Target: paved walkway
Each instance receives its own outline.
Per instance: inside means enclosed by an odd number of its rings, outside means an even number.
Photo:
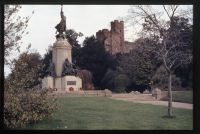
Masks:
[[[168,106],[168,101],[159,101],[155,100],[151,101],[140,101],[128,98],[129,99],[123,98],[110,97],[113,99],[120,100],[121,100],[134,102],[139,103],[149,104],[156,105]],[[172,107],[176,108],[189,109],[193,109],[193,104],[185,103],[176,102],[172,102]]]

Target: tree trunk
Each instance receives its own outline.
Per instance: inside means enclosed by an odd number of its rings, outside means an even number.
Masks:
[[[172,95],[171,82],[171,72],[169,72],[168,76],[169,74],[168,85],[168,116],[171,117],[172,117]]]

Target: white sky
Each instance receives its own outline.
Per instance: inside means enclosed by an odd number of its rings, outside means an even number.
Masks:
[[[128,5],[63,5],[63,8],[64,14],[67,18],[66,23],[68,29],[73,29],[77,32],[82,32],[84,36],[83,37],[79,39],[80,43],[83,41],[86,36],[88,36],[95,35],[97,31],[101,29],[108,28],[109,30],[110,26],[109,25],[111,21],[120,17],[124,17],[127,15],[128,9],[131,7]],[[23,38],[24,43],[22,47],[23,51],[29,43],[31,43],[33,48],[37,49],[40,54],[42,55],[46,52],[45,49],[47,49],[50,44],[52,45],[55,41],[55,35],[56,29],[54,28],[60,21],[60,5],[23,5],[20,14],[24,16],[30,16],[32,11],[34,11],[35,12],[30,20],[27,30],[30,33]]]
[[[81,32],[85,35],[79,39],[80,43],[85,39],[83,38],[93,35],[95,35],[97,31],[105,28],[110,29],[110,22],[116,19],[122,18],[127,16],[130,5],[63,5],[64,14],[67,18],[66,23],[68,29],[73,29],[77,32]],[[60,21],[60,5],[22,5],[22,8],[19,13],[20,16],[31,16],[33,10],[34,12],[31,18],[28,25],[27,30],[30,33],[22,38],[23,43],[20,48],[21,52],[25,50],[27,46],[31,43],[32,47],[31,48],[36,50],[42,55],[45,53],[48,46],[53,44],[56,40],[55,35],[56,29],[54,28]],[[130,28],[127,29],[125,23],[125,39],[130,41],[134,39],[134,32],[140,30],[138,26],[134,30]],[[4,67],[6,75],[9,73],[9,69],[6,67]],[[161,6],[157,6],[157,9],[161,8]],[[12,56],[16,57],[16,53]]]

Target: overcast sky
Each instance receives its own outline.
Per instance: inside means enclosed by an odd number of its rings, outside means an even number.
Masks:
[[[95,34],[98,30],[106,28],[110,29],[109,25],[111,20],[112,21],[120,17],[124,17],[127,15],[128,9],[131,7],[128,5],[63,5],[63,8],[64,14],[67,18],[66,23],[68,29],[73,29],[77,32],[82,32],[84,36],[83,37],[79,39],[80,43],[81,43],[86,36],[96,35]],[[38,52],[43,55],[45,53],[45,49],[47,49],[50,44],[52,45],[55,41],[55,35],[56,29],[54,28],[60,21],[60,10],[61,6],[59,5],[23,5],[21,10],[20,13],[22,16],[30,16],[32,11],[34,11],[34,13],[31,19],[28,26],[27,31],[29,31],[29,34],[23,38],[24,43],[22,47],[23,51],[29,43],[31,43],[33,48],[37,49]]]
[[[110,29],[110,22],[116,19],[126,17],[131,6],[132,5],[63,5],[64,14],[67,18],[66,23],[68,29],[73,29],[77,32],[82,32],[84,36],[79,39],[80,43],[84,40],[84,38],[88,36],[95,35],[97,31],[105,28]],[[19,13],[20,16],[31,16],[33,10],[34,12],[28,24],[27,31],[30,33],[22,38],[23,43],[20,48],[21,52],[25,50],[27,46],[31,43],[32,47],[30,48],[37,50],[42,56],[45,52],[49,45],[53,45],[56,39],[55,34],[56,30],[55,27],[60,21],[60,11],[61,5],[23,5]],[[125,39],[130,41],[137,38],[132,34],[139,30],[139,25],[134,30],[130,28],[125,28],[125,34]],[[6,66],[5,69],[6,75],[8,74],[9,70]],[[156,11],[162,8],[161,6],[156,6]],[[16,57],[16,53],[12,56]]]

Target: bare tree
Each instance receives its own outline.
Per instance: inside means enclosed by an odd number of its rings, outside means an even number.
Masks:
[[[191,39],[191,35],[186,34],[186,37],[182,37],[185,29],[179,28],[176,25],[180,19],[184,19],[181,15],[189,15],[191,12],[191,10],[178,10],[179,6],[178,5],[174,5],[162,6],[163,12],[159,10],[153,10],[152,6],[145,6],[139,5],[131,8],[129,17],[131,21],[139,23],[140,21],[141,23],[143,28],[141,33],[143,37],[148,38],[157,42],[157,43],[147,46],[149,51],[156,53],[156,58],[160,59],[162,62],[167,72],[168,76],[168,99],[169,97],[168,104],[168,116],[172,118],[172,99],[171,80],[171,76],[175,68],[176,68],[182,64],[184,64],[188,63],[192,61],[192,49],[190,49],[192,45],[190,44],[192,44],[189,39],[187,40],[188,35]],[[193,27],[189,27],[191,31]],[[165,15],[164,19],[161,18]],[[185,20],[188,21],[190,20],[185,19]],[[182,39],[185,38],[185,40]]]
[[[5,57],[4,55],[5,60],[5,64],[9,64],[10,62],[8,59],[11,53],[15,51],[12,50],[18,50],[19,52],[20,45],[22,42],[21,40],[24,35],[29,33],[26,30],[29,21],[31,17],[22,17],[17,13],[20,11],[21,7],[20,5],[5,5],[4,20],[4,45]],[[32,14],[34,13],[33,11]]]

